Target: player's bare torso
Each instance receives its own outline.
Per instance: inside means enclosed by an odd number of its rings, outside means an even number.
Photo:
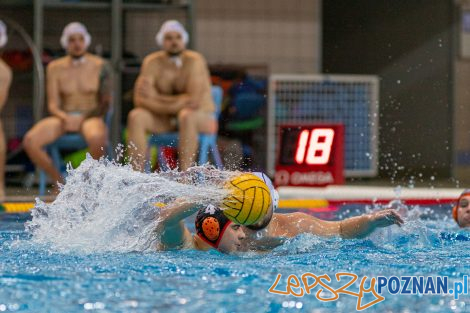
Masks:
[[[179,68],[172,59],[163,51],[159,51],[152,54],[147,57],[145,62],[147,67],[145,71],[146,75],[151,75],[154,84],[153,86],[158,93],[164,95],[176,95],[190,92],[191,80],[199,80],[203,82],[202,87],[199,107],[201,110],[210,112],[214,111],[214,106],[211,94],[211,86],[209,74],[207,69],[202,72],[195,70],[196,68],[207,67],[204,58],[197,52],[189,50],[185,50],[180,56],[183,65]]]
[[[76,64],[73,63],[71,57],[67,56],[56,60],[50,63],[48,67],[48,81],[52,80],[56,82],[60,98],[60,108],[66,112],[79,112],[85,114],[96,109],[99,103],[99,99],[98,95],[100,84],[100,75],[103,68],[104,60],[99,57],[90,54],[86,54],[83,62]]]

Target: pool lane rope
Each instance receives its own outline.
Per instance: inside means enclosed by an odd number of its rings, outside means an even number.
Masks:
[[[34,202],[20,202],[10,203],[6,202],[2,204],[0,204],[0,213],[26,213],[30,212],[30,210],[34,208],[35,204]]]
[[[381,199],[377,200],[363,199],[332,200],[320,199],[281,199],[279,202],[279,208],[288,210],[305,209],[320,209],[329,207],[330,205],[339,206],[349,204],[388,204],[392,199]],[[28,213],[34,208],[35,204],[34,202],[6,202],[0,205],[0,213]],[[403,202],[408,205],[429,205],[448,204],[456,201],[454,199],[447,198],[445,199],[402,199]],[[162,203],[155,203],[155,206],[160,208],[165,205]]]

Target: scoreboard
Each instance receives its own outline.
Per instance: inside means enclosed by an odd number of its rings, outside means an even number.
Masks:
[[[344,126],[341,124],[313,124],[309,125],[280,125],[278,130],[279,132],[278,152],[275,170],[275,182],[276,186],[324,186],[331,184],[340,184],[344,183]]]

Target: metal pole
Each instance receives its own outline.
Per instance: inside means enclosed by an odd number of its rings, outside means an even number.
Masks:
[[[187,28],[189,33],[190,39],[189,48],[194,49],[196,49],[196,35],[195,16],[196,4],[196,0],[188,0],[187,17]]]
[[[44,105],[44,74],[42,69],[35,67],[34,70],[33,89],[34,87],[33,96],[34,94],[33,103],[33,114],[35,122],[36,122],[42,117]],[[44,19],[43,12],[43,0],[35,0],[34,3],[34,42],[38,51],[40,56],[42,55],[43,47],[43,25]]]
[[[323,5],[322,1],[317,1],[317,13],[316,20],[318,27],[317,32],[318,30],[318,38],[316,43],[318,56],[316,64],[316,69],[314,69],[315,74],[316,73],[322,73],[323,69],[323,16]]]
[[[449,135],[450,138],[449,143],[449,148],[450,154],[449,159],[450,176],[457,179],[459,178],[457,156],[457,152],[456,131],[458,123],[455,115],[457,103],[456,90],[457,90],[456,71],[455,65],[459,58],[459,51],[462,11],[462,5],[458,5],[453,2],[449,2],[450,18],[449,25],[452,25],[449,29],[449,37],[448,66],[449,70],[448,91],[449,96],[448,105],[449,115],[448,119]]]
[[[121,84],[122,76],[122,39],[123,29],[122,25],[123,19],[123,11],[122,0],[112,0],[111,32],[111,59],[114,75],[113,92],[113,101],[114,111],[112,127],[110,131],[111,139],[111,144],[115,147],[121,140],[121,126],[122,104],[122,88]]]

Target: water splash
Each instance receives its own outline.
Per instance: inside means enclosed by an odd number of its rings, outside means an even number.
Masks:
[[[154,232],[158,222],[158,215],[163,206],[172,202],[176,199],[182,199],[201,205],[220,202],[228,193],[223,187],[223,183],[238,172],[220,171],[208,166],[194,167],[183,173],[174,171],[148,174],[135,171],[128,165],[122,165],[103,159],[98,161],[88,156],[77,169],[69,168],[65,185],[61,186],[61,191],[53,203],[45,203],[37,199],[35,207],[32,212],[32,221],[26,224],[27,231],[32,235],[32,241],[38,244],[44,244],[61,251],[81,251],[87,253],[110,251],[126,252],[151,250],[158,239]]]
[[[342,240],[339,237],[327,238],[311,234],[305,233],[292,238],[288,239],[283,245],[279,246],[270,253],[274,255],[295,254],[301,254],[331,248],[332,245],[336,244]]]
[[[370,237],[374,244],[394,250],[399,249],[404,246],[410,249],[427,249],[433,246],[444,244],[450,240],[447,239],[453,237],[448,234],[449,229],[452,235],[454,229],[458,229],[453,221],[449,220],[445,213],[439,212],[429,207],[417,205],[407,205],[400,200],[393,200],[385,205],[375,205],[366,209],[366,212],[372,212],[384,209],[392,209],[396,210],[404,220],[405,224],[400,227],[394,226],[376,230]]]

